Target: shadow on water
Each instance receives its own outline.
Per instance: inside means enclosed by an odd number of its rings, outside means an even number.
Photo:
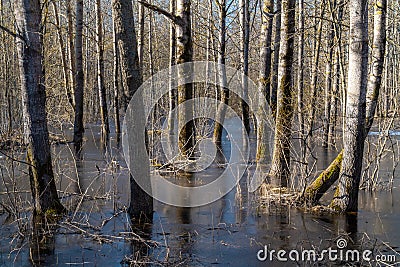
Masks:
[[[32,217],[28,210],[11,219],[6,210],[0,207],[0,266],[32,266],[34,262],[39,266],[126,266],[130,264],[155,266],[159,265],[206,266],[218,264],[222,266],[296,266],[294,262],[279,262],[275,256],[271,262],[262,262],[257,259],[257,253],[266,246],[271,250],[301,250],[313,248],[318,252],[330,247],[335,247],[338,239],[345,238],[348,242],[348,248],[362,250],[370,246],[377,248],[383,241],[395,248],[400,244],[400,233],[397,228],[400,221],[399,181],[395,180],[395,187],[392,192],[386,191],[370,193],[361,191],[359,197],[360,210],[357,215],[340,216],[312,214],[289,207],[270,212],[261,212],[257,207],[256,196],[247,190],[247,177],[256,167],[251,165],[237,186],[222,198],[207,205],[191,208],[174,207],[155,201],[152,221],[138,224],[126,213],[130,198],[129,175],[120,147],[113,134],[105,154],[100,145],[100,136],[92,133],[100,132],[96,125],[86,132],[87,139],[83,144],[81,158],[75,158],[68,145],[52,146],[60,196],[71,212],[54,227],[44,228],[39,224],[23,227]],[[196,186],[209,183],[223,172],[225,160],[229,160],[229,147],[223,155],[219,155],[219,160],[204,171],[181,177],[173,172],[163,178],[184,186]],[[20,199],[28,201],[30,197],[27,185],[27,178],[22,174],[16,181]],[[316,151],[317,156],[325,162],[316,164],[318,171],[336,155],[335,151],[322,152]],[[0,201],[6,204],[8,197],[4,193],[13,182],[6,176],[0,183]],[[23,238],[18,233],[28,233],[33,232],[32,238]],[[5,169],[5,162],[0,161],[0,167]],[[312,264],[299,262],[300,267]],[[228,146],[229,140],[224,138],[223,143]],[[328,196],[321,201],[329,202]],[[394,253],[389,248],[385,253]]]

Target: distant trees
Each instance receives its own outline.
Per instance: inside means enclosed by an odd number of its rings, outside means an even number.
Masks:
[[[24,130],[25,141],[27,142],[27,161],[29,165],[29,172],[30,182],[33,199],[34,210],[36,214],[60,213],[65,210],[58,198],[53,172],[47,124],[46,107],[46,93],[43,60],[43,41],[42,37],[43,29],[40,0],[19,0],[15,2],[15,12],[18,34],[16,39],[17,45],[21,87],[23,112]]]

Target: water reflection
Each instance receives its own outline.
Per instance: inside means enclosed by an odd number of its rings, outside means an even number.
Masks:
[[[32,231],[29,242],[30,260],[33,266],[42,266],[46,264],[49,260],[54,258],[55,252],[55,232],[57,228],[57,225],[55,221],[51,223],[43,216],[34,214],[32,218]]]

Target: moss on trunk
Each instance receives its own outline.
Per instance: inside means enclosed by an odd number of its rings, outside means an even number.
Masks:
[[[325,193],[339,177],[340,170],[342,162],[343,156],[343,149],[338,155],[332,162],[329,167],[322,172],[305,190],[301,199],[312,205],[315,205]]]

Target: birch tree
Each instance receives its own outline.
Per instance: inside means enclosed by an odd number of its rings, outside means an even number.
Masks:
[[[350,39],[349,56],[348,85],[346,104],[346,118],[343,136],[344,150],[342,163],[337,190],[330,206],[335,210],[342,212],[347,211],[357,211],[358,205],[358,190],[361,174],[365,135],[364,131],[366,115],[366,98],[368,74],[368,6],[366,0],[350,0]]]
[[[332,163],[305,191],[305,199],[310,199],[314,204],[338,178],[339,183],[333,199],[330,205],[332,209],[340,213],[344,212],[357,211],[358,207],[358,195],[362,164],[364,144],[365,139],[372,125],[381,86],[381,82],[386,44],[386,21],[387,1],[376,0],[374,10],[374,26],[373,47],[372,52],[373,58],[371,63],[372,67],[370,75],[368,80],[368,13],[366,1],[352,1],[350,4],[350,43],[349,58],[348,91],[346,105],[346,121],[344,135],[344,149]]]

